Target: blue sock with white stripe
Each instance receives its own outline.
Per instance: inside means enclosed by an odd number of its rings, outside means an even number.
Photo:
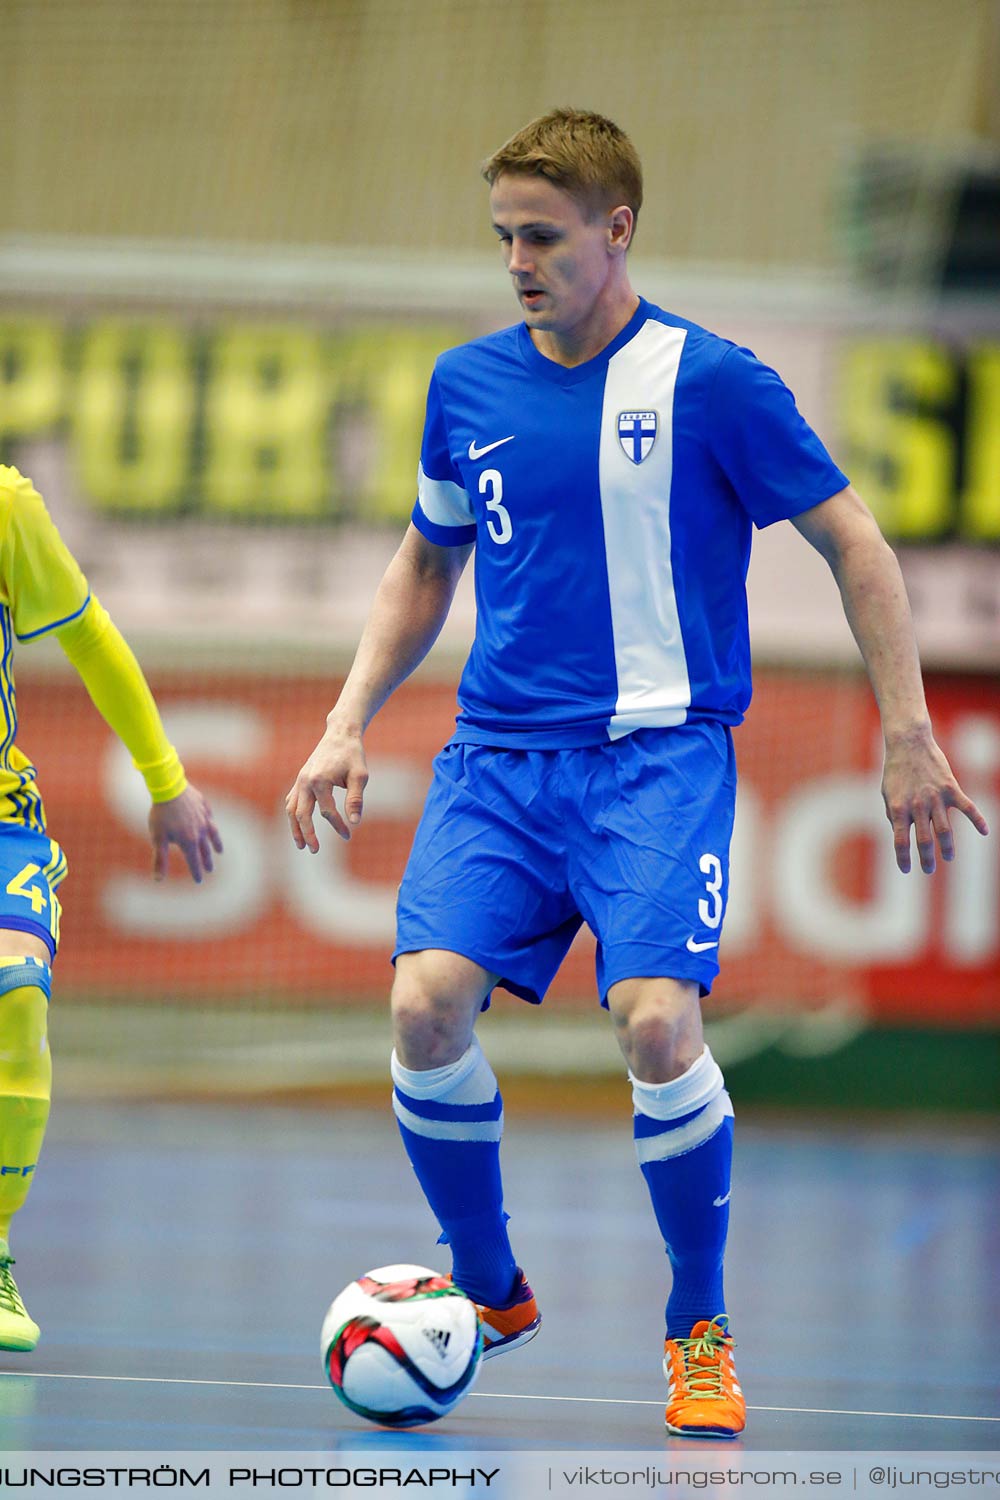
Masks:
[[[672,1337],[688,1337],[695,1322],[724,1313],[723,1264],[728,1227],[734,1113],[721,1072],[706,1045],[701,1057],[680,1077],[662,1085],[643,1084],[632,1075],[635,1146],[674,1275],[666,1312],[668,1333]]]
[[[456,1062],[439,1068],[420,1071],[404,1068],[393,1051],[391,1069],[394,1086],[393,1107],[406,1150],[423,1192],[443,1231],[442,1242],[451,1245],[454,1282],[474,1300],[498,1308],[511,1298],[517,1270],[506,1228],[499,1156],[503,1122],[502,1100],[494,1073],[475,1037],[467,1052]]]

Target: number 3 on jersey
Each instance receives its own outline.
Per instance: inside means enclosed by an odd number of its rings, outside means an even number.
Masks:
[[[495,469],[487,469],[481,473],[479,481],[479,492],[483,495],[490,494],[486,502],[486,509],[493,513],[487,520],[487,528],[492,539],[499,545],[504,545],[511,540],[513,529],[509,513],[502,503],[503,483],[501,472]],[[495,525],[494,516],[499,524]]]

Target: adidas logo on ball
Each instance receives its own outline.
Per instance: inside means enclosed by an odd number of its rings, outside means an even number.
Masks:
[[[423,1329],[424,1336],[436,1349],[442,1358],[446,1356],[451,1336],[450,1330],[440,1329]]]

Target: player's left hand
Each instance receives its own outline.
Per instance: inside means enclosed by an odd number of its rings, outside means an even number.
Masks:
[[[149,828],[153,851],[153,877],[159,881],[167,876],[170,844],[175,844],[182,852],[194,882],[201,883],[204,875],[213,869],[213,853],[222,854],[223,846],[208,803],[198,789],[190,783],[183,792],[172,800],[152,805],[149,816]]]
[[[958,784],[946,758],[928,731],[900,737],[886,745],[882,790],[887,816],[892,825],[897,866],[905,874],[911,869],[911,825],[915,832],[918,855],[923,873],[932,874],[936,867],[936,849],[945,862],[954,858],[954,842],[948,811],[955,808],[967,817],[982,836],[990,832],[983,814]]]

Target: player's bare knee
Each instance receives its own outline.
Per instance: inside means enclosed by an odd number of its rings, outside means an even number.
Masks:
[[[404,1066],[421,1069],[443,1066],[458,1059],[470,1044],[476,1008],[467,997],[436,994],[407,978],[398,976],[392,992],[391,1007],[394,1042],[397,1054]]]
[[[459,1059],[467,1049],[471,1040],[472,1026],[467,1014],[458,1014],[452,1009],[408,1005],[404,1004],[392,1007],[394,1045],[397,1055],[404,1067],[422,1070],[444,1066]]]
[[[703,1047],[703,1034],[696,985],[667,981],[650,980],[643,983],[641,987],[619,991],[618,995],[609,999],[619,1044],[632,1073],[643,1082],[663,1083],[681,1075],[698,1059]]]
[[[443,1066],[458,1059],[469,1046],[482,1002],[496,978],[459,954],[434,950],[401,954],[397,960],[391,1002],[394,1042],[398,1057],[404,1066],[421,1069]]]
[[[678,1018],[664,1015],[647,1014],[634,1019],[619,1037],[632,1073],[644,1082],[661,1083],[681,1075],[700,1055],[701,1047],[691,1043],[688,1027],[684,1026]]]

